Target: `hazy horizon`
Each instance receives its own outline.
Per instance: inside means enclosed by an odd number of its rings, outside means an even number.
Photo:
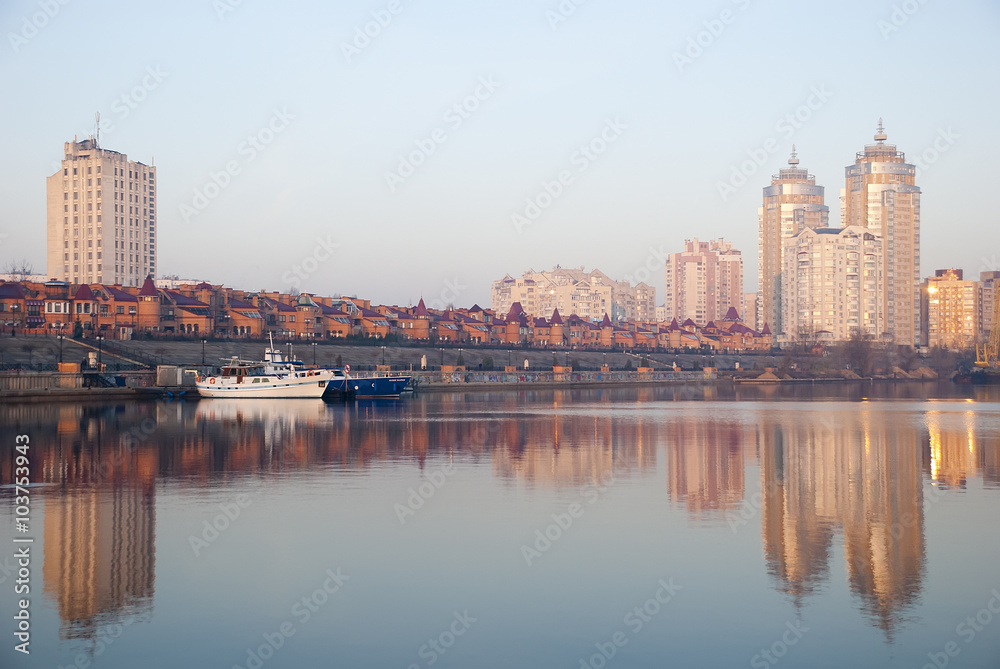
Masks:
[[[420,3],[409,0],[286,5],[235,0],[190,0],[152,9],[116,0],[96,6],[64,0],[10,1],[0,8],[0,68],[9,98],[0,116],[11,131],[1,184],[0,262],[26,258],[40,274],[45,268],[45,178],[57,170],[65,142],[95,133],[94,112],[102,113],[101,145],[158,168],[158,273],[243,288],[357,295],[381,303],[405,305],[453,294],[456,306],[488,305],[490,281],[525,271],[584,266],[622,280],[655,265],[649,280],[663,304],[662,254],[682,251],[685,238],[728,239],[744,254],[746,291],[756,290],[757,214],[762,190],[796,147],[802,166],[825,188],[831,226],[838,226],[845,167],[871,142],[880,116],[889,138],[920,169],[922,277],[940,268],[961,267],[969,278],[1000,266],[1000,248],[981,239],[991,208],[972,194],[989,190],[985,169],[1000,144],[988,67],[999,61],[1000,7],[985,0],[948,5],[918,0],[820,5],[727,0],[710,6],[645,0],[616,4],[591,0]],[[293,268],[320,248],[334,248],[330,259],[292,286]],[[731,177],[742,166],[745,183]]]

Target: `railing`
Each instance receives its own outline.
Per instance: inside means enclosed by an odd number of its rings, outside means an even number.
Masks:
[[[695,371],[668,372],[664,371],[640,372],[615,371],[609,372],[550,372],[527,371],[516,373],[477,371],[455,372],[433,372],[421,371],[411,373],[419,384],[484,384],[513,385],[539,383],[592,383],[596,384],[611,383],[654,382],[683,382],[711,380],[716,378],[715,372]]]

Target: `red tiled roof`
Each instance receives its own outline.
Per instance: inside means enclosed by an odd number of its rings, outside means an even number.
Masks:
[[[559,313],[557,308],[555,308],[552,316],[549,322],[553,325],[562,325],[563,321]]]
[[[24,293],[20,284],[16,282],[0,282],[0,298],[9,299],[23,299]]]
[[[147,276],[138,294],[139,297],[158,297],[158,293],[152,278],[151,276]]]
[[[420,299],[414,313],[415,317],[426,318],[431,317],[428,311],[422,298]]]
[[[74,301],[91,301],[95,300],[93,292],[87,284],[81,284],[78,290],[73,298]]]
[[[102,285],[102,288],[108,293],[111,298],[117,302],[138,302],[137,297],[121,289],[114,286]]]

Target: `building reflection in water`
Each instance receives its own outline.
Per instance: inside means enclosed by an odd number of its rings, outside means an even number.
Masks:
[[[0,432],[31,431],[34,449],[33,479],[54,485],[43,487],[45,532],[44,591],[60,610],[62,638],[92,638],[102,625],[151,616],[154,591],[156,481],[168,479],[183,488],[213,488],[228,481],[262,475],[325,476],[331,471],[369,469],[391,461],[423,468],[430,458],[450,457],[491,466],[495,476],[510,485],[569,487],[605,477],[655,471],[658,451],[665,453],[667,496],[696,520],[714,521],[752,507],[748,531],[759,520],[765,565],[776,587],[800,605],[831,578],[830,568],[841,541],[847,580],[864,614],[890,638],[920,594],[925,567],[923,482],[925,478],[945,489],[962,487],[974,475],[995,486],[1000,480],[1000,443],[982,443],[973,411],[928,411],[924,419],[911,412],[904,421],[883,407],[841,403],[836,412],[820,409],[791,412],[773,404],[742,405],[738,411],[699,410],[695,405],[678,412],[660,402],[687,398],[641,391],[626,404],[612,403],[606,396],[550,391],[520,397],[508,394],[465,396],[459,393],[400,403],[327,404],[306,402],[281,403],[219,400],[194,403],[130,403],[114,406],[0,406]],[[748,497],[747,478],[760,475],[761,498]],[[2,460],[0,474],[9,481],[11,461]]]
[[[761,423],[762,533],[766,563],[779,588],[793,596],[797,602],[828,580],[835,533],[841,532],[847,577],[852,591],[860,598],[863,611],[890,639],[906,610],[919,599],[925,563],[921,460],[927,446],[926,432],[919,423],[889,422],[886,412],[840,411],[826,416],[804,414],[799,422],[787,425],[765,414]]]
[[[17,407],[16,421],[34,426],[27,432],[32,436],[34,481],[52,484],[38,489],[44,500],[44,554],[41,572],[45,595],[55,603],[61,620],[59,633],[61,639],[93,639],[102,627],[148,618],[152,613],[155,571],[155,484],[158,460],[154,448],[136,448],[132,442],[142,430],[131,434],[121,428],[144,425],[139,415],[123,415],[112,409],[59,404],[40,413],[40,407]],[[146,426],[150,431],[156,424],[147,418]]]

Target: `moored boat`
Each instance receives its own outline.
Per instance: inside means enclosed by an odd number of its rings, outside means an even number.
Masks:
[[[345,396],[352,396],[358,398],[396,398],[408,389],[412,377],[401,375],[395,375],[385,372],[377,372],[370,375],[366,374],[355,376],[350,374],[349,366],[344,368],[344,377],[331,380],[329,387],[332,392]]]
[[[285,359],[280,351],[274,348],[273,345],[265,350],[265,361],[246,361],[236,356],[224,361],[217,375],[196,378],[196,386],[201,396],[211,398],[227,397],[242,398],[321,398],[333,381],[346,379],[345,372],[337,369],[307,369],[302,361],[294,359]]]

